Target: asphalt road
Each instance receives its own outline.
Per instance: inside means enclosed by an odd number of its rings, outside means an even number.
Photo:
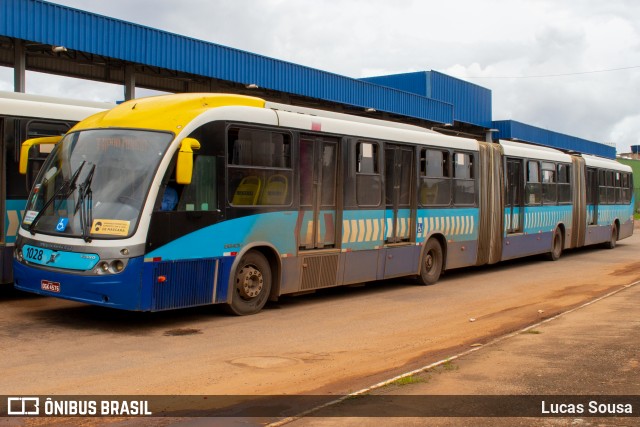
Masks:
[[[55,299],[28,295],[6,288],[0,290],[0,358],[2,365],[0,379],[0,394],[81,395],[123,394],[128,395],[166,394],[213,395],[300,394],[345,394],[446,357],[579,305],[640,278],[640,262],[637,257],[640,235],[621,241],[615,250],[592,248],[569,251],[556,263],[536,257],[491,266],[448,272],[435,286],[421,287],[408,280],[396,280],[319,292],[313,295],[285,298],[254,316],[230,317],[214,306],[163,313],[133,313],[116,311]]]

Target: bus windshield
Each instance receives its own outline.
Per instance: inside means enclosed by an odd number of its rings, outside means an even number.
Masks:
[[[43,165],[30,195],[22,225],[28,232],[81,237],[88,241],[94,238],[122,238],[130,236],[134,232],[152,180],[159,163],[173,138],[171,133],[123,129],[102,129],[75,132],[68,135],[59,143]]]

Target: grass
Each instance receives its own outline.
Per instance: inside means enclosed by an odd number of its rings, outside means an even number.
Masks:
[[[541,334],[541,331],[531,329],[526,331],[523,333],[530,334]]]
[[[458,370],[458,366],[453,363],[452,360],[448,360],[443,363],[442,368],[446,371],[451,371]]]
[[[411,375],[411,376],[404,377],[397,380],[393,381],[392,385],[402,386],[420,383],[424,383],[428,381],[428,378],[420,377]]]

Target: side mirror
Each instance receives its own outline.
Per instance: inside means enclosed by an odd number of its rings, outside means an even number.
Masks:
[[[48,137],[44,137],[36,138],[29,139],[23,142],[21,148],[19,166],[19,173],[25,175],[29,168],[30,161],[41,161],[43,160],[42,156],[30,156],[31,152],[31,148],[37,146],[45,144],[50,144],[54,145],[58,143],[62,138],[62,136],[52,136]]]
[[[200,144],[195,138],[186,138],[182,141],[178,155],[176,169],[176,184],[190,184],[192,179],[193,167],[193,150],[197,150],[200,149]]]

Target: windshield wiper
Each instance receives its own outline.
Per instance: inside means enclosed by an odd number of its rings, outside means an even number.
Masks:
[[[74,216],[80,210],[79,220],[80,218],[80,227],[82,231],[82,238],[87,242],[91,241],[88,231],[88,229],[91,225],[92,221],[92,195],[91,184],[96,166],[94,163],[91,168],[82,184],[80,184],[78,193],[79,193],[78,203],[76,205],[74,212]]]
[[[36,235],[34,229],[37,223],[47,209],[64,190],[64,198],[68,197],[76,188],[76,183],[80,173],[86,161],[82,161],[81,165],[77,169],[69,180],[65,180],[59,188],[57,188],[53,195],[46,201],[43,207],[37,214],[29,226],[28,230],[32,235]]]

